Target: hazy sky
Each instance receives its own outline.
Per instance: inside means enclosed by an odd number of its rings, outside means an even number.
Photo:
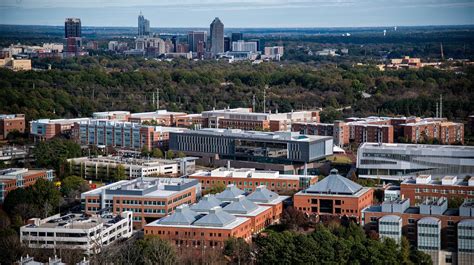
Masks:
[[[145,17],[149,19],[152,27],[207,27],[214,17],[219,16],[226,27],[347,27],[370,26],[439,25],[474,24],[474,0],[258,0],[254,1],[244,0],[94,0],[0,0],[0,24],[49,25],[63,25],[64,17],[80,17],[84,26],[136,26],[138,13],[142,11]]]

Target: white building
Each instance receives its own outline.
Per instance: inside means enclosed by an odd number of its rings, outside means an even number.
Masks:
[[[363,143],[359,148],[357,154],[357,169],[361,178],[369,178],[387,180],[401,180],[418,175],[430,175],[435,179],[441,178],[445,176],[456,176],[460,178],[470,175],[474,172],[474,147],[470,146],[440,145],[407,144],[369,143]]]
[[[28,220],[28,224],[20,228],[20,241],[31,248],[37,248],[56,249],[60,248],[81,249],[87,254],[99,253],[103,247],[107,246],[115,241],[120,239],[129,238],[132,234],[132,225],[133,213],[128,211],[115,216],[107,214],[88,216],[81,214],[70,214],[62,216],[58,214],[43,219],[35,218]]]
[[[88,179],[107,178],[111,176],[116,170],[118,166],[122,166],[125,172],[125,174],[129,179],[133,179],[141,177],[176,176],[186,175],[194,172],[195,168],[195,159],[189,157],[187,158],[178,158],[173,160],[169,159],[158,159],[152,158],[148,159],[128,158],[117,156],[110,156],[104,157],[91,158],[85,157],[68,159],[74,174]]]
[[[257,48],[257,42],[245,42],[244,40],[240,40],[236,42],[232,42],[232,51],[241,52],[251,52],[255,53],[258,51]]]

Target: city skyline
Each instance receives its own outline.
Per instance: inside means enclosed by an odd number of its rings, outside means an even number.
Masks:
[[[238,0],[230,1],[206,1],[186,0],[178,3],[166,0],[159,3],[145,0],[133,5],[121,0],[115,1],[104,0],[99,3],[93,0],[77,1],[42,0],[38,1],[26,0],[5,0],[0,7],[0,24],[39,25],[60,25],[64,17],[81,17],[84,26],[136,26],[136,18],[140,11],[150,20],[151,27],[207,27],[214,17],[219,16],[222,21],[226,21],[226,27],[241,27],[245,28],[260,27],[352,27],[375,26],[407,26],[430,25],[464,25],[473,24],[474,0],[457,0],[453,1],[443,0],[436,1],[426,0],[405,1],[401,0],[393,1],[384,0],[376,1],[361,0],[325,1],[294,0],[286,1],[281,0],[257,1]]]

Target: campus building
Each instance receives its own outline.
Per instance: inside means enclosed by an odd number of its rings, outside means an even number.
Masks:
[[[107,157],[101,157],[91,158],[87,157],[73,158],[66,160],[70,163],[71,173],[78,176],[88,179],[110,179],[115,175],[120,165],[123,168],[125,176],[129,179],[133,179],[143,177],[157,177],[162,176],[175,177],[189,174],[195,172],[195,162],[194,158],[159,159],[153,158],[146,159],[134,158],[127,158],[119,156],[109,156]]]
[[[252,193],[248,194],[232,185],[228,185],[224,191],[216,195],[206,195],[197,203],[190,206],[184,205],[176,209],[175,213],[145,226],[145,235],[156,235],[164,239],[169,240],[177,246],[190,247],[204,247],[223,248],[225,241],[231,237],[242,238],[247,241],[250,241],[252,235],[258,233],[268,226],[279,221],[283,210],[283,201],[289,198],[288,196],[282,196],[270,191],[264,186],[260,186]]]
[[[247,130],[258,130],[281,131],[285,131],[290,130],[292,122],[319,122],[319,111],[297,111],[285,113],[258,113],[254,112],[249,108],[235,108],[233,109],[229,109],[205,111],[201,113],[203,123],[201,127],[206,128],[238,129]]]
[[[24,114],[0,114],[0,140],[2,140],[6,139],[9,133],[12,132],[17,131],[20,133],[24,133],[25,131],[25,118]]]
[[[104,120],[85,120],[85,121],[74,123],[73,135],[74,139],[82,145],[92,145],[108,147],[112,147],[132,149],[136,149],[140,150],[144,148],[151,150],[154,148],[167,148],[170,132],[178,132],[186,130],[182,128],[153,126],[146,126],[139,123]]]
[[[61,136],[72,137],[72,130],[75,123],[79,123],[86,122],[90,120],[89,118],[78,118],[76,119],[42,119],[30,121],[30,134],[34,139],[35,141],[39,141],[48,140],[61,135]]]
[[[403,130],[404,136],[406,141],[413,143],[425,142],[428,140],[435,140],[442,144],[447,144],[464,143],[464,123],[459,123],[449,122],[444,119],[440,118],[435,118],[431,119],[425,119],[423,120],[405,124],[403,124]]]
[[[95,112],[92,114],[92,118],[95,119],[113,120],[120,121],[128,121],[130,117],[130,112],[128,111],[108,111],[106,112]]]
[[[301,134],[310,135],[329,136],[333,137],[334,144],[341,147],[349,144],[350,136],[349,130],[349,126],[345,122],[341,121],[336,121],[332,124],[333,123],[302,122],[298,122],[292,123],[291,130],[294,132],[300,132]]]
[[[417,246],[418,250],[423,251],[430,255],[434,264],[471,264],[474,260],[474,204],[471,200],[467,200],[461,205],[459,209],[448,209],[448,202],[446,198],[426,201],[418,206],[410,206],[410,199],[399,199],[391,201],[386,201],[379,205],[372,205],[366,208],[362,212],[362,224],[367,231],[371,231],[378,232],[381,238],[391,238],[399,242],[402,236],[406,237],[412,245]]]
[[[133,113],[129,115],[128,121],[134,123],[141,123],[146,122],[151,123],[155,125],[162,126],[168,126],[168,127],[176,125],[176,118],[187,115],[187,113],[181,112],[170,112],[166,110],[158,110],[153,112]]]
[[[107,210],[116,214],[122,213],[126,211],[130,211],[134,213],[133,222],[134,226],[140,228],[146,224],[173,212],[179,205],[186,204],[192,204],[200,197],[201,189],[199,182],[191,179],[175,178],[152,178],[144,177],[136,179],[119,181],[87,192],[81,194],[81,200],[86,213],[91,214]]]
[[[270,190],[279,194],[289,194],[304,189],[317,182],[319,176],[301,175],[295,175],[281,174],[277,171],[267,171],[245,168],[240,169],[228,168],[218,168],[211,171],[205,171],[199,172],[189,175],[189,178],[196,179],[201,182],[201,184],[203,191],[208,190],[217,185],[225,185],[232,184],[246,192],[252,192],[260,185],[265,185]]]
[[[9,168],[0,170],[0,204],[2,204],[8,193],[18,188],[23,188],[34,185],[38,179],[44,179],[50,181],[54,179],[53,170],[30,169],[22,168]]]
[[[446,176],[456,176],[460,179],[472,174],[474,171],[474,147],[468,146],[440,145],[402,144],[390,144],[364,143],[359,148],[357,154],[357,166],[359,177],[387,180],[401,180],[418,175],[431,175],[434,180]]]
[[[28,224],[20,228],[20,238],[21,242],[30,248],[45,249],[58,249],[62,248],[83,250],[87,255],[100,253],[103,248],[117,241],[132,237],[132,223],[133,213],[127,211],[117,215],[106,213],[91,216],[83,214],[67,214],[62,216],[58,214],[43,219],[39,218],[33,218],[28,220]]]
[[[333,169],[329,175],[320,181],[306,189],[295,194],[293,199],[295,208],[308,214],[320,216],[325,215],[354,218],[357,222],[361,222],[361,213],[363,209],[372,204],[373,200],[373,189],[366,187],[364,187],[338,174],[337,170]]]
[[[431,175],[421,175],[405,180],[400,184],[400,196],[409,199],[412,204],[413,205],[421,203],[427,200],[435,200],[441,198],[441,197],[466,199],[469,198],[474,199],[474,176],[466,179],[455,176],[445,176],[440,179],[433,179]]]
[[[286,132],[263,132],[222,129],[202,129],[170,133],[170,149],[183,152],[188,155],[200,157],[199,163],[206,165],[223,166],[229,161],[231,161],[231,166],[238,168],[253,168],[267,170],[276,170],[288,174],[309,168],[317,167],[311,163],[321,160],[333,153],[333,141],[332,137],[302,135],[298,133]]]

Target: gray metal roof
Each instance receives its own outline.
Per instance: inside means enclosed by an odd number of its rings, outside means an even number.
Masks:
[[[474,219],[463,219],[465,220],[461,220],[458,224],[458,228],[459,226],[468,227],[474,227]]]
[[[206,215],[196,221],[195,221],[193,225],[200,226],[222,227],[223,227],[233,222],[236,218],[235,216],[223,211],[221,207],[214,207],[208,212],[210,213]]]
[[[422,218],[416,223],[421,224],[438,224],[440,223],[440,219],[433,217],[426,217]]]
[[[181,205],[176,208],[174,213],[161,219],[158,221],[160,224],[167,225],[189,225],[193,223],[198,215],[198,214],[190,209],[188,205]]]
[[[202,197],[202,199],[197,203],[191,206],[190,209],[197,212],[209,212],[209,210],[217,206],[219,206],[223,203],[213,195],[205,195],[207,196]]]
[[[233,184],[229,184],[224,191],[216,195],[216,198],[222,201],[231,201],[238,196],[244,194],[244,191],[243,191],[239,189]]]
[[[257,187],[255,191],[247,196],[247,199],[254,202],[268,203],[278,198],[279,196],[278,194],[267,189],[265,185],[261,185]]]
[[[392,221],[397,222],[401,221],[401,217],[396,215],[386,215],[382,217],[378,220],[381,221]]]
[[[229,204],[223,208],[223,210],[229,213],[236,214],[247,214],[257,209],[258,205],[253,202],[249,200],[243,195],[239,195]]]
[[[338,172],[336,169],[332,169],[330,173],[327,177],[306,189],[306,193],[331,194],[353,195],[363,188],[362,186],[338,174]]]

